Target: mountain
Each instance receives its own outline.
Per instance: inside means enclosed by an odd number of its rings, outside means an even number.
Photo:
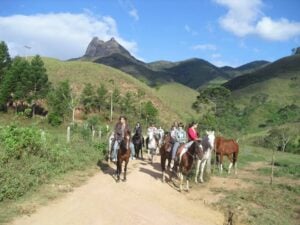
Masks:
[[[228,74],[227,74],[217,67],[210,63],[204,60],[196,58],[195,58],[184,61],[180,62],[179,62],[172,67],[171,67],[165,70],[172,74],[172,76],[175,81],[185,85],[192,88],[197,89],[204,84],[216,78],[220,77],[225,78],[229,78]]]
[[[266,61],[255,61],[236,68],[226,67],[219,68],[204,60],[196,58],[176,62],[164,61],[162,60],[149,63],[146,63],[137,59],[133,56],[121,45],[113,38],[105,42],[94,37],[89,44],[84,55],[82,57],[71,60],[91,61],[97,63],[113,67],[133,76],[134,77],[150,86],[158,86],[172,82],[177,82],[194,89],[198,89],[207,85],[213,84],[214,85],[218,85],[227,81],[236,76],[254,71],[270,63]]]
[[[103,57],[107,57],[114,54],[120,54],[124,56],[129,58],[133,58],[130,53],[113,38],[106,42],[103,41],[98,39],[97,36],[96,38],[95,36],[89,44],[83,57],[83,58],[90,59],[94,59]]]
[[[253,84],[261,82],[277,77],[281,76],[281,77],[286,74],[289,74],[300,71],[300,55],[292,55],[294,56],[290,56],[282,58],[272,63],[270,63],[255,71],[254,72],[245,74],[232,79],[225,83],[224,86],[225,87],[233,91],[234,90],[241,89]]]
[[[224,73],[228,74],[230,78],[233,78],[239,76],[243,74],[252,72],[261,68],[269,64],[270,62],[263,60],[257,60],[243,65],[235,68],[229,66],[225,66],[220,68]]]

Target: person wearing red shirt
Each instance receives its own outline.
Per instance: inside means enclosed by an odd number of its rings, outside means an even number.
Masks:
[[[199,135],[199,133],[197,131],[198,123],[194,122],[192,122],[189,127],[187,132],[188,134],[189,141],[188,144],[187,142],[185,146],[187,149],[191,146],[194,141],[199,140],[200,140]]]

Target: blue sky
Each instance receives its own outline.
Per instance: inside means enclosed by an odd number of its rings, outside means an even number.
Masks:
[[[32,0],[0,0],[0,40],[5,41],[8,45],[12,56],[21,55],[21,56],[39,54],[43,56],[55,57],[63,60],[83,55],[88,44],[95,35],[105,41],[114,37],[137,58],[146,62],[161,60],[178,61],[196,57],[204,59],[218,66],[238,66],[256,60],[266,60],[273,61],[291,54],[291,49],[300,45],[300,0],[294,0],[96,0],[74,1],[54,0],[50,1]],[[25,45],[32,48],[24,48]]]

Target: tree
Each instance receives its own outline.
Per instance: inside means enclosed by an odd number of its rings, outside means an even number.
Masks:
[[[13,61],[10,67],[6,72],[2,82],[1,84],[0,97],[0,101],[1,105],[8,103],[6,102],[11,98],[13,102],[14,101],[19,100],[23,101],[27,95],[28,90],[28,86],[27,85],[31,71],[29,62],[24,59],[20,57],[16,57]]]
[[[104,84],[100,84],[100,85],[97,89],[96,94],[96,98],[95,102],[96,106],[97,107],[100,112],[102,108],[106,108],[108,104],[107,101],[108,95],[108,91],[105,86]]]
[[[205,89],[200,91],[198,96],[196,102],[193,103],[192,108],[198,112],[204,108],[204,106],[210,104],[210,103],[214,105],[214,113],[217,115],[221,115],[228,106],[230,100],[229,98],[231,95],[231,91],[222,86],[218,87],[211,88],[207,88]]]
[[[48,95],[48,105],[51,111],[49,114],[48,120],[50,124],[54,125],[58,125],[63,122],[65,115],[70,111],[70,107],[68,107],[72,99],[71,98],[71,89],[68,81],[64,81],[59,83],[58,82],[58,86],[50,91]]]
[[[0,85],[2,81],[5,74],[5,73],[11,64],[11,59],[9,53],[8,48],[5,42],[1,41],[0,44]]]
[[[80,98],[80,102],[84,107],[86,112],[91,112],[96,106],[96,95],[94,89],[94,88],[91,83],[86,83],[81,94]]]
[[[39,55],[37,55],[32,59],[31,64],[31,73],[29,74],[29,78],[26,82],[27,89],[26,92],[26,97],[29,102],[31,102],[33,113],[33,117],[35,114],[35,104],[36,100],[40,99],[45,98],[48,92],[50,87],[50,83],[48,80],[48,76],[46,72],[46,67],[45,69],[44,63]]]
[[[291,138],[289,129],[285,128],[280,129],[278,128],[274,128],[270,130],[268,135],[265,139],[266,142],[269,143],[269,144],[272,149],[272,153],[271,170],[270,183],[272,186],[273,182],[274,169],[275,157],[275,151],[280,149],[285,152],[285,148],[286,146],[289,142]]]
[[[142,108],[142,117],[144,120],[145,118],[147,122],[155,122],[157,119],[158,114],[158,110],[155,107],[151,101],[149,101],[145,103]]]

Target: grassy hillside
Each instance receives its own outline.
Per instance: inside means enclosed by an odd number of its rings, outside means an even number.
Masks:
[[[178,119],[177,113],[169,108],[161,99],[156,96],[155,91],[145,84],[129,75],[118,70],[104,65],[90,62],[78,61],[60,61],[55,59],[49,58],[43,58],[49,77],[50,81],[55,85],[58,81],[69,80],[70,84],[73,86],[76,91],[80,92],[85,82],[86,83],[90,83],[97,86],[101,83],[105,84],[108,89],[113,89],[113,84],[120,89],[121,93],[124,93],[128,91],[134,91],[143,90],[145,93],[145,99],[152,101],[159,110],[160,119],[165,123],[169,124],[173,120]],[[120,115],[114,115],[117,117]]]
[[[252,73],[246,74],[235,78],[224,84],[225,87],[231,90],[236,90],[241,89],[253,84],[262,82],[277,77],[283,77],[286,75],[292,75],[292,73],[297,73],[300,69],[300,55],[292,55],[294,56],[290,56],[282,58]]]
[[[168,83],[170,84],[163,85],[159,87],[156,91],[157,96],[171,109],[179,114],[181,118],[185,118],[187,119],[192,118],[197,116],[196,112],[191,108],[192,103],[194,102],[198,94],[198,92],[190,88],[178,83]]]

